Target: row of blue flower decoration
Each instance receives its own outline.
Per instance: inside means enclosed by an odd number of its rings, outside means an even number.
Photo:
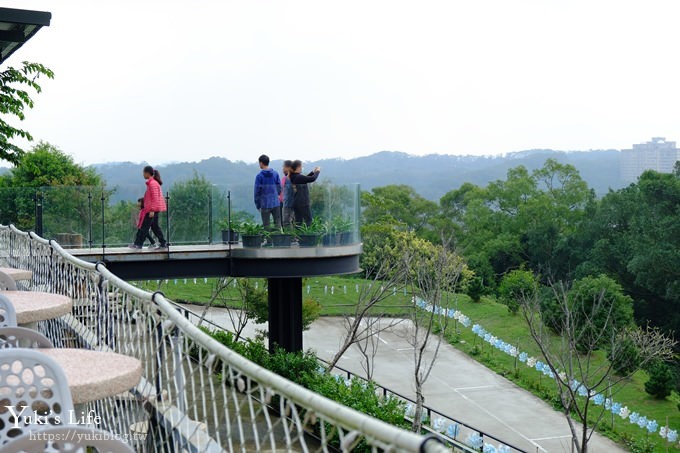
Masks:
[[[493,335],[478,324],[473,324],[469,317],[457,310],[433,306],[420,298],[416,298],[416,303],[418,307],[428,312],[432,312],[436,315],[446,316],[457,321],[466,328],[471,328],[472,332],[497,349],[512,357],[516,357],[520,362],[550,378],[554,379],[555,375],[547,364],[531,356],[525,352],[519,351],[517,347]],[[649,434],[656,433],[662,438],[675,443],[678,439],[678,431],[664,426],[660,427],[657,421],[646,417],[636,412],[631,412],[629,408],[599,393],[589,393],[585,386],[576,380],[571,380],[570,388],[582,397],[590,397],[593,403],[604,408],[620,418],[647,430]],[[483,442],[483,438],[477,433],[473,433],[465,440],[469,446],[487,453],[505,453],[509,451],[508,447],[501,445],[497,447]],[[454,423],[446,428],[447,435],[454,438],[458,435],[459,427]],[[441,426],[435,426],[439,420],[433,420],[433,428],[441,432],[445,432]],[[560,377],[564,382],[567,376],[561,372]],[[407,406],[407,413],[413,410]]]

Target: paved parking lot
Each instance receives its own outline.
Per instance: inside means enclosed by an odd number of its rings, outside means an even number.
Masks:
[[[569,428],[564,416],[538,398],[480,364],[448,344],[442,344],[436,364],[425,388],[426,404],[434,409],[466,423],[530,452],[571,452]],[[412,384],[413,364],[413,351],[407,340],[408,324],[404,322],[380,335],[380,345],[376,359],[374,379],[380,384],[406,396],[414,397],[414,389]],[[330,359],[337,350],[344,331],[341,318],[323,317],[313,323],[310,329],[304,333],[304,348],[313,348],[321,358]],[[614,452],[625,451],[608,439],[596,433],[590,442],[590,452]],[[363,374],[360,362],[361,356],[357,349],[351,348],[341,360],[339,366],[359,374]],[[229,320],[224,309],[211,309],[207,319],[229,328]],[[251,336],[256,328],[266,329],[266,325],[249,325],[246,333]]]

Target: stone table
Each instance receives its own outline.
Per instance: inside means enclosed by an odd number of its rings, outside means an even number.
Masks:
[[[140,381],[142,376],[142,362],[136,358],[112,352],[97,351],[84,349],[64,348],[54,348],[52,349],[40,349],[40,352],[51,357],[61,366],[65,373],[74,404],[78,405],[93,401],[99,400],[126,392],[137,385]]]
[[[0,293],[8,298],[16,310],[17,324],[30,327],[39,321],[51,319],[70,313],[72,309],[72,301],[69,297],[51,293],[34,291],[2,291]]]

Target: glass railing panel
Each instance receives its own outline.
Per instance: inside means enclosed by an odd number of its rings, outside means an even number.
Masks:
[[[4,224],[12,223],[27,230],[41,231],[44,237],[57,240],[63,247],[120,247],[132,243],[136,234],[139,215],[138,199],[142,198],[146,187],[141,184],[111,187],[86,187],[0,188],[0,221]],[[241,184],[236,186],[216,185],[195,179],[173,184],[168,191],[163,191],[170,211],[160,214],[159,224],[166,238],[174,245],[220,243],[229,241],[228,222],[241,238],[262,225],[262,217],[255,207],[251,185]],[[338,185],[322,181],[309,185],[313,225],[305,228],[299,220],[291,227],[280,230],[272,224],[262,239],[262,245],[278,247],[303,246],[341,246],[360,242],[360,191],[358,185]]]
[[[36,216],[36,209],[38,205],[38,194],[41,190],[34,188],[18,188],[12,187],[10,188],[0,188],[0,223],[6,225],[13,224],[17,227],[25,231],[36,231],[36,226],[35,222]]]
[[[43,187],[38,193],[42,203],[43,237],[56,240],[63,248],[80,248],[88,245],[92,239],[92,229],[93,209],[96,209],[100,202],[95,198],[100,198],[101,190],[95,187],[66,186],[62,187]]]
[[[168,223],[160,227],[169,230],[168,238],[171,244],[177,245],[186,244],[208,244],[211,240],[211,218],[212,186],[196,179],[176,182],[167,192],[168,202],[168,213],[165,219]]]
[[[139,206],[137,201],[143,194],[142,188],[136,185],[129,186],[118,186],[111,188],[106,188],[96,194],[99,209],[93,211],[93,224],[95,225],[93,234],[95,246],[118,247],[125,246],[132,243],[135,237],[139,215]]]

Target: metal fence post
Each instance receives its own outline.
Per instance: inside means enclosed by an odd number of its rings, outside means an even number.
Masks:
[[[92,248],[93,242],[93,228],[92,203],[93,197],[91,188],[88,192],[88,236],[89,234],[88,240],[89,248]]]
[[[35,232],[38,236],[43,237],[43,196],[41,191],[37,188],[34,199],[35,205]]]
[[[101,198],[101,213],[102,221],[101,219],[102,245],[102,250],[104,251],[106,247],[105,234],[105,199],[105,193],[103,188],[102,187]]]
[[[228,230],[230,230],[230,232],[232,228],[231,211],[231,190],[227,191],[227,216]],[[230,252],[232,248],[231,232],[230,235],[228,242],[228,248]],[[230,254],[230,259],[231,257],[231,252]]]
[[[213,196],[212,185],[210,192],[208,196],[208,244],[212,244],[213,236]]]
[[[166,242],[168,247],[168,251],[171,244],[170,231],[170,201],[171,197],[170,195],[170,191],[168,191],[165,198],[166,198]]]

